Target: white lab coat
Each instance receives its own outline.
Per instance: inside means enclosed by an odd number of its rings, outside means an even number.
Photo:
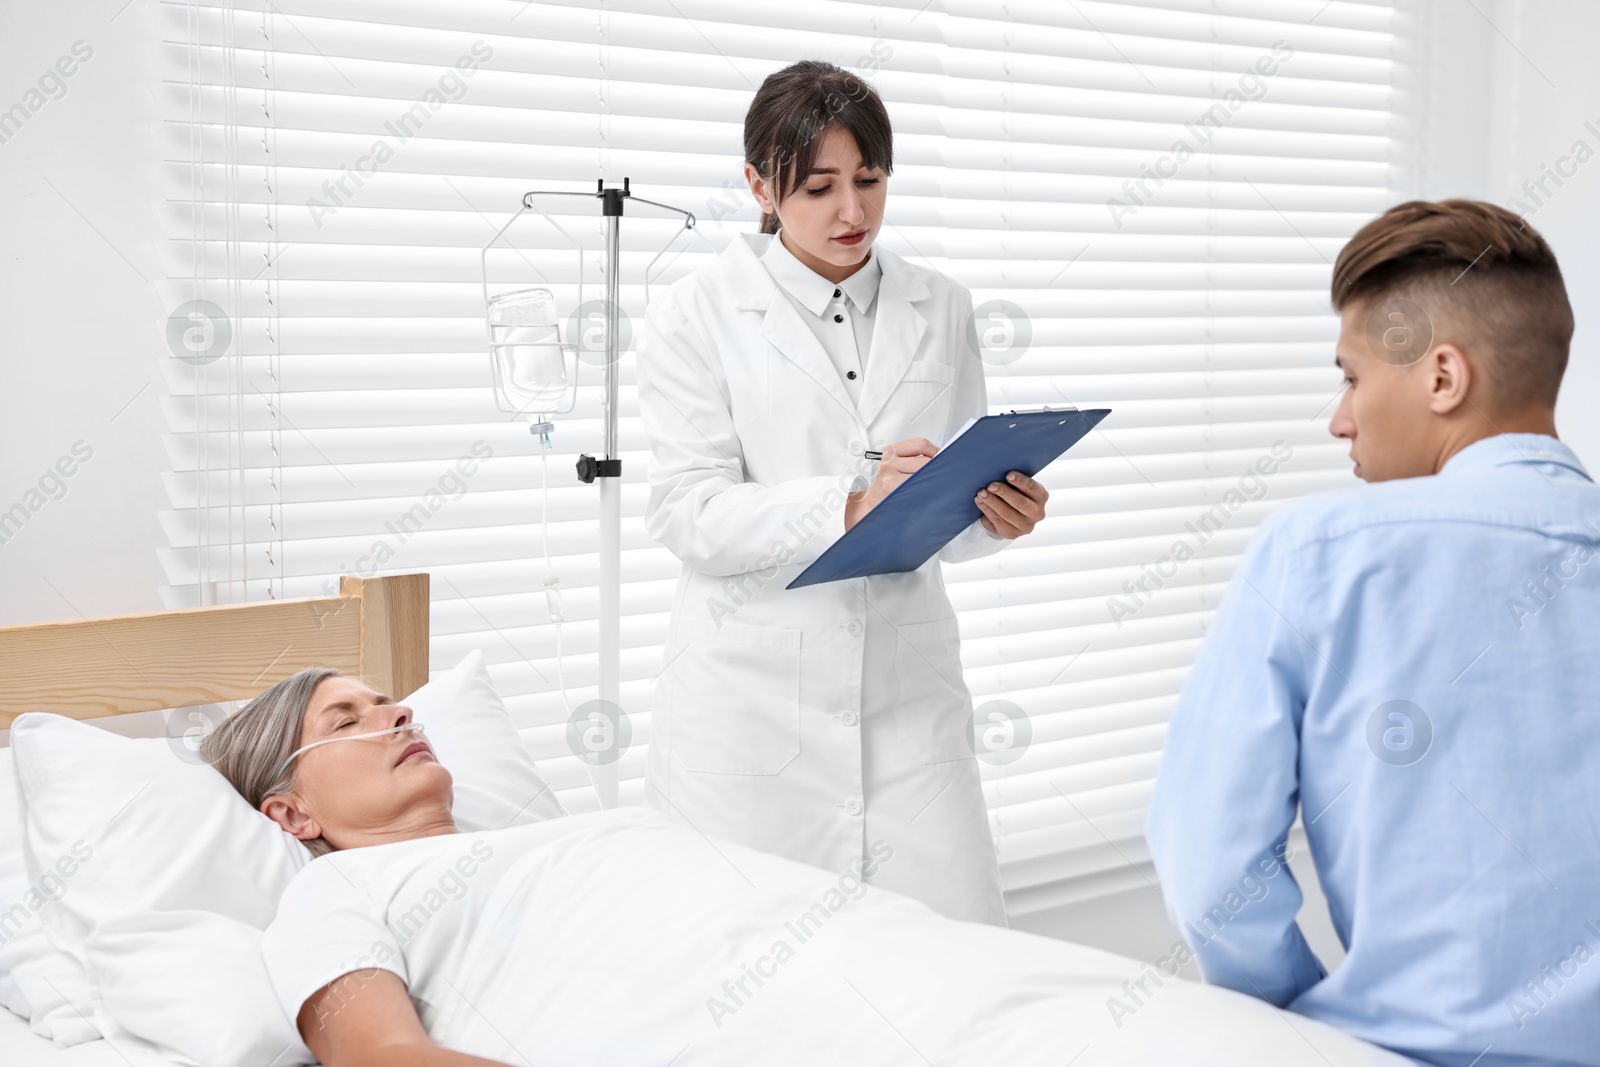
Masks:
[[[968,739],[971,698],[962,676],[958,628],[938,560],[961,561],[997,551],[1006,544],[975,522],[919,570],[786,590],[787,584],[842,534],[845,493],[870,481],[876,465],[862,454],[917,435],[942,445],[972,416],[986,414],[986,388],[971,321],[972,297],[959,283],[877,247],[883,273],[859,409],[852,403],[832,361],[758,259],[772,235],[739,234],[713,263],[674,284],[652,301],[639,352],[639,406],[652,451],[646,530],[682,561],[652,713],[647,800],[703,832],[840,872],[892,849],[868,881],[919,898],[952,918],[1005,923],[997,865],[976,763]]]

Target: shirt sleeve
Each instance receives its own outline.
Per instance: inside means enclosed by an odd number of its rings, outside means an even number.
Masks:
[[[654,301],[649,311],[638,360],[640,414],[651,447],[650,490],[644,513],[646,532],[684,562],[705,573],[723,576],[767,568],[774,563],[810,563],[844,533],[844,505],[857,473],[842,465],[838,473],[797,478],[770,485],[747,481],[742,447],[722,381],[713,373],[701,338],[679,306],[675,293],[667,292]],[[780,560],[774,553],[780,544],[788,551]]]
[[[1298,805],[1299,734],[1307,693],[1307,642],[1290,618],[1306,611],[1286,541],[1271,522],[1258,533],[1227,591],[1171,718],[1145,832],[1171,919],[1189,942],[1205,980],[1284,1006],[1327,975],[1295,922],[1303,896],[1286,864],[1287,839]]]
[[[409,977],[398,942],[385,923],[381,911],[364,889],[364,872],[345,855],[337,852],[317,858],[293,879],[281,899],[276,916],[263,935],[262,952],[275,994],[291,1022],[297,1021],[301,1007],[312,994],[345,975],[329,1013],[351,997],[381,969],[392,972],[409,985]]]
[[[953,303],[959,311],[953,335],[956,340],[956,372],[947,441],[970,419],[988,414],[986,379],[981,358],[977,348],[972,297],[968,289],[958,285]],[[974,521],[940,550],[937,557],[941,562],[958,563],[991,555],[1006,546],[1008,540],[988,531],[980,519]]]

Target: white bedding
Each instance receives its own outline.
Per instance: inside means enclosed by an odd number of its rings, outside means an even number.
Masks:
[[[28,1021],[0,1008],[0,1063],[7,1067],[131,1067],[162,1067],[166,1062],[137,1049],[120,1046],[116,1048],[103,1039],[85,1042],[65,1049],[56,1047],[50,1040],[39,1037],[30,1030]]]
[[[1332,1067],[1409,1063],[1335,1031],[1241,995],[1163,976],[1136,961],[1061,941],[942,918],[917,901],[857,886],[853,880],[704,837],[645,809],[627,808],[500,830],[423,839],[327,856],[301,871],[287,892],[263,948],[290,1018],[306,992],[347,971],[381,964],[405,976],[435,1038],[448,1046],[510,1063],[639,1065],[992,1064]],[[403,940],[392,933],[407,913],[420,915]],[[404,947],[394,963],[375,951],[383,942]],[[767,974],[759,987],[745,976],[751,968]],[[1142,995],[1123,984],[1143,980]]]

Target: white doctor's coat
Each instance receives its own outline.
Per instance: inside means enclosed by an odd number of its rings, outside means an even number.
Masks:
[[[994,552],[1006,544],[975,522],[916,572],[875,576],[789,590],[784,587],[844,532],[845,493],[870,481],[876,465],[862,454],[919,435],[941,446],[971,417],[987,413],[984,373],[973,339],[971,294],[956,282],[877,247],[883,273],[859,408],[851,402],[834,364],[758,259],[773,235],[738,234],[718,259],[654,298],[639,351],[639,406],[652,451],[645,528],[682,561],[653,708],[647,802],[706,833],[840,872],[877,858],[868,882],[921,899],[950,917],[1004,924],[1004,908],[979,774],[968,737],[971,697],[962,677],[957,620],[944,588],[939,560],[960,561]]]

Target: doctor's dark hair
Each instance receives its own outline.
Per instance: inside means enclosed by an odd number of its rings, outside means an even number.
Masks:
[[[347,676],[333,668],[312,668],[301,671],[271,686],[221,723],[203,739],[198,750],[202,759],[223,775],[252,808],[257,809],[266,798],[293,790],[297,764],[276,773],[299,746],[305,717],[314,689],[326,678]],[[317,857],[335,849],[322,837],[302,842]]]
[[[831,125],[846,129],[855,137],[864,166],[892,173],[892,127],[882,99],[862,78],[826,61],[805,59],[768,76],[757,91],[746,114],[744,128],[744,157],[775,190],[774,203],[779,204],[804,182],[814,164],[823,135]],[[776,233],[780,226],[776,214],[762,212],[760,233]]]
[[[1575,321],[1557,259],[1547,242],[1520,216],[1502,207],[1478,200],[1452,199],[1437,202],[1413,201],[1396,205],[1362,227],[1341,250],[1334,266],[1330,297],[1336,310],[1359,304],[1368,320],[1395,300],[1415,301],[1434,322],[1433,337],[1457,344],[1481,360],[1487,394],[1498,409],[1507,414],[1554,406],[1568,359]]]

